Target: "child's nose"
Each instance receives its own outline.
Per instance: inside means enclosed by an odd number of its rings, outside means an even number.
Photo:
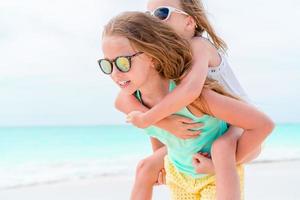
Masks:
[[[113,67],[111,75],[113,77],[118,77],[122,72],[119,71],[115,65],[114,63],[113,66]]]

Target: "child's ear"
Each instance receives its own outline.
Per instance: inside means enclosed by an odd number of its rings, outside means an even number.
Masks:
[[[195,19],[193,17],[189,16],[187,16],[186,24],[186,28],[189,30],[195,30],[197,25]]]
[[[151,67],[154,68],[155,68],[156,64],[156,61],[153,57],[151,60]]]
[[[156,59],[152,58],[150,60],[151,64],[149,65],[153,68],[155,68],[157,61]]]

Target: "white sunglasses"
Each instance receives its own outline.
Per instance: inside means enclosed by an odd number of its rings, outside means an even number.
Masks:
[[[164,21],[168,20],[170,16],[172,13],[173,12],[180,13],[178,14],[183,14],[189,16],[187,15],[190,15],[185,12],[179,9],[173,7],[167,6],[163,6],[156,8],[156,9],[151,12],[152,11],[148,11],[145,13],[148,13],[153,16],[163,21]]]

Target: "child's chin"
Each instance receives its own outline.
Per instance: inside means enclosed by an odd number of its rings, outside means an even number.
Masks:
[[[136,90],[131,89],[127,88],[123,88],[122,90],[121,88],[122,92],[123,92],[129,95],[130,95],[134,94]]]

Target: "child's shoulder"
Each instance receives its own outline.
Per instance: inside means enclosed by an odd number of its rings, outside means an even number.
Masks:
[[[218,52],[216,48],[207,38],[201,37],[194,37],[191,42],[191,47],[194,53],[200,54],[198,53],[209,55],[209,57],[214,57],[217,53]]]
[[[206,38],[198,36],[199,37],[193,37],[192,41],[191,42],[191,46],[197,48],[197,47],[200,48],[207,49],[211,50],[209,49],[217,50],[215,46],[213,45],[211,41],[210,41]]]

